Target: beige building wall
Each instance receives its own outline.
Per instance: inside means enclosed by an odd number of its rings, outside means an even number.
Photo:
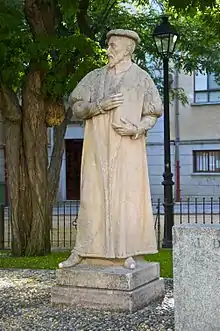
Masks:
[[[179,75],[179,87],[183,88],[188,98],[189,104],[184,106],[179,102],[179,129],[180,139],[184,141],[187,140],[205,140],[220,139],[220,104],[213,105],[211,104],[202,105],[194,104],[193,100],[194,92],[194,81],[193,76],[182,74]],[[171,113],[171,139],[175,141],[175,110],[174,103],[172,103],[170,111]]]
[[[174,188],[174,195],[178,197],[177,190],[180,192],[180,196],[183,200],[187,198],[202,197],[208,198],[213,197],[217,200],[220,195],[219,186],[220,188],[220,172],[203,172],[195,171],[193,155],[194,151],[207,151],[220,150],[220,103],[212,104],[194,104],[194,76],[181,73],[178,77],[179,87],[184,89],[188,99],[188,105],[183,106],[179,101],[177,105],[174,101],[170,107],[170,124],[172,145],[174,149],[172,156],[172,160],[174,179],[175,183]],[[179,141],[176,132],[176,122],[177,118],[179,125]],[[177,112],[179,112],[179,116],[175,116]],[[177,187],[178,180],[180,185]]]

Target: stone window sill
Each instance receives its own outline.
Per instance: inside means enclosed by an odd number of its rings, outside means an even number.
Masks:
[[[215,172],[217,173],[205,172],[197,172],[195,173],[191,173],[191,176],[220,176],[220,171],[219,173]]]
[[[219,106],[220,104],[220,102],[209,102],[205,103],[193,103],[189,104],[193,107],[198,106]]]

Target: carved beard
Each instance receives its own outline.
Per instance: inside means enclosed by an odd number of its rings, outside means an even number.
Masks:
[[[124,60],[125,54],[124,52],[116,55],[110,54],[108,56],[108,66],[111,68],[115,67],[118,64]]]

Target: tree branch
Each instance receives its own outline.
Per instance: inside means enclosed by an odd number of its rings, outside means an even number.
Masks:
[[[91,26],[89,26],[88,19],[87,11],[90,3],[90,0],[79,0],[79,9],[77,15],[77,20],[79,27],[80,31],[85,35],[91,38],[94,38],[94,32]]]
[[[57,191],[59,186],[59,182],[60,176],[59,176],[62,163],[62,158],[64,150],[64,138],[67,126],[69,123],[72,116],[72,112],[71,108],[69,108],[66,113],[65,119],[61,125],[53,128],[53,149],[50,161],[48,172],[48,181],[49,195],[50,203],[53,203],[56,198]]]
[[[104,23],[110,12],[115,5],[118,1],[119,0],[113,0],[112,4],[111,5],[111,0],[109,0],[106,6],[106,7],[103,12],[103,15],[101,15],[100,24],[97,26],[99,27],[103,25],[104,25]]]
[[[41,14],[38,1],[34,0],[25,0],[24,9],[25,15],[28,22],[30,26],[33,36],[42,35],[40,34],[46,33],[46,32],[43,20]]]
[[[21,120],[21,107],[20,107],[18,98],[14,91],[11,89],[2,84],[0,86],[0,110],[4,119],[5,119],[11,122],[20,124]]]
[[[62,16],[58,5],[57,0],[25,0],[24,10],[26,18],[30,26],[33,36],[38,36],[44,34],[50,35],[54,35],[56,31],[57,26],[61,20]]]

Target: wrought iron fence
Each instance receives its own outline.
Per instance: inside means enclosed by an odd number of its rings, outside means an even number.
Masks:
[[[181,224],[220,224],[220,197],[190,197],[182,199],[174,204],[174,225]],[[162,243],[164,231],[164,209],[162,201],[158,200],[156,205],[157,211],[155,223],[155,226],[157,237],[158,248],[160,248]]]
[[[211,197],[211,198],[196,197],[194,198],[187,198],[183,199],[179,202],[175,202],[174,209],[174,224],[192,223],[209,224],[220,224],[220,197],[218,198]],[[65,202],[57,202],[53,208],[53,212],[51,234],[51,246],[55,249],[69,249],[73,247],[75,240],[79,207],[79,201],[69,201]],[[11,235],[10,208],[8,207],[0,206],[0,249],[11,249]],[[163,200],[158,199],[157,201],[152,201],[154,220],[154,226],[156,234],[158,248],[160,248],[163,240],[164,216]]]

